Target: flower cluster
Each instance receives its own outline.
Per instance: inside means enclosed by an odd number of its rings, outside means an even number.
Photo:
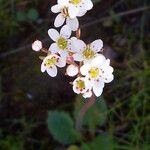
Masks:
[[[73,87],[73,91],[78,94],[82,94],[83,98],[90,98],[94,93],[98,97],[101,95],[105,84],[110,82],[114,79],[113,73],[113,69],[110,65],[110,60],[105,58],[101,53],[103,49],[103,42],[100,38],[88,44],[83,41],[79,39],[80,35],[79,22],[77,18],[82,16],[94,6],[91,0],[57,0],[57,4],[51,7],[51,11],[58,14],[54,22],[54,27],[58,27],[62,26],[59,33],[56,29],[52,28],[48,30],[48,34],[53,42],[50,46],[48,50],[44,48],[41,41],[37,40],[32,44],[32,49],[35,51],[42,51],[47,53],[47,56],[43,58],[43,61],[41,67],[41,71],[44,72],[46,71],[51,77],[57,76],[57,67],[61,68],[67,65],[66,74],[71,77],[77,77],[72,83]],[[76,37],[71,37],[72,31],[76,31]],[[64,25],[62,24],[67,23]]]

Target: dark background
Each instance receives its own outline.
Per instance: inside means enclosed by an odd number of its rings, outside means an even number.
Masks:
[[[32,51],[31,46],[32,42],[37,39],[43,41],[45,47],[49,48],[51,41],[47,34],[47,30],[53,27],[53,22],[55,18],[56,14],[52,14],[50,11],[51,6],[55,4],[55,0],[0,0],[0,150],[53,150],[57,148],[63,149],[67,146],[62,145],[55,141],[48,131],[46,121],[48,110],[63,110],[71,114],[76,96],[73,92],[69,83],[72,79],[63,75],[66,71],[61,68],[56,78],[51,78],[46,74],[40,73],[40,67],[41,61],[38,57],[43,55]],[[94,8],[83,17],[79,18],[82,34],[81,38],[88,43],[100,37],[104,42],[104,55],[111,60],[114,71],[115,78],[113,82],[105,87],[103,95],[109,109],[106,124],[101,128],[106,131],[112,130],[114,137],[115,144],[117,143],[118,147],[116,150],[150,150],[150,72],[150,0],[96,0],[94,4]],[[22,145],[18,149],[12,148],[16,145]]]

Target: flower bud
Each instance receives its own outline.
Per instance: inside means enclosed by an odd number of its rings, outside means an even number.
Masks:
[[[42,42],[38,40],[36,40],[32,45],[32,49],[35,51],[40,51],[42,48]]]

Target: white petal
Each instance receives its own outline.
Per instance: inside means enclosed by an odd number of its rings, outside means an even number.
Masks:
[[[76,53],[72,55],[74,56],[73,57],[75,61],[79,61],[80,62],[84,60],[84,59],[81,53]]]
[[[89,70],[90,70],[90,64],[83,64],[85,65],[81,66],[80,71],[82,75],[86,76],[87,75]]]
[[[59,58],[59,60],[57,64],[56,65],[61,68],[64,67],[65,67],[66,63],[66,60],[61,58]]]
[[[112,74],[114,70],[113,67],[106,65],[102,66],[101,67],[101,68],[104,72],[106,74]]]
[[[69,2],[69,0],[59,0],[57,1],[60,6],[68,6]]]
[[[93,8],[93,4],[91,0],[85,0],[83,5],[82,8],[83,9],[87,10],[91,10]]]
[[[92,96],[92,92],[93,91],[89,90],[83,94],[83,97],[86,98],[90,98]]]
[[[86,63],[90,64],[91,64],[91,63],[93,59],[92,58],[90,59],[84,59],[83,63],[84,61],[84,64],[88,64]]]
[[[80,94],[80,91],[75,87],[77,86],[73,85],[73,91],[78,94]]]
[[[69,51],[70,51],[74,53],[77,52],[77,51],[74,44],[76,43],[73,41],[79,40],[75,37],[71,37],[70,42],[69,40],[68,45]]]
[[[90,81],[89,80],[86,76],[85,78],[85,85],[88,90],[92,90],[93,83]]]
[[[98,97],[101,96],[101,95],[103,91],[103,89],[95,86],[94,85],[93,90],[94,94]]]
[[[52,77],[55,77],[57,74],[57,67],[56,66],[52,66],[52,68],[49,68],[46,70],[48,74]]]
[[[85,15],[87,11],[79,11],[78,15],[76,16],[81,17]]]
[[[93,90],[94,94],[98,97],[102,94],[103,90],[104,84],[102,81],[98,86],[98,84],[94,84],[93,86]]]
[[[57,27],[58,27],[62,26],[65,21],[65,19],[61,13],[59,14],[58,14],[54,22],[54,26]]]
[[[79,22],[77,18],[71,19],[69,18],[66,20],[66,24],[69,26],[72,31],[76,31],[79,27]]]
[[[60,32],[60,36],[61,36],[67,39],[70,38],[71,34],[71,32],[70,28],[66,25],[65,25],[61,28]]]
[[[73,5],[70,5],[68,9],[68,11],[70,18],[75,18],[78,14],[79,13],[78,8]]]
[[[113,81],[114,79],[114,75],[112,74],[107,75],[109,74],[101,76],[103,77],[103,80],[105,83],[109,83]]]
[[[59,49],[56,43],[55,43],[51,44],[51,45],[49,49],[49,51],[53,54],[57,53],[59,50]]]
[[[59,13],[60,11],[60,7],[57,3],[57,5],[55,5],[51,7],[51,11],[54,13]]]
[[[104,88],[104,84],[105,85],[102,78],[98,78],[100,79],[94,80],[92,81],[92,85],[100,88]]]
[[[50,37],[53,41],[57,41],[57,40],[59,37],[60,36],[57,30],[53,29],[49,29],[48,32],[48,33]]]
[[[41,72],[45,72],[46,68],[44,65],[44,60],[41,65]]]
[[[86,48],[86,44],[81,40],[77,40],[79,39],[75,40],[75,39],[71,41],[73,45],[75,48],[76,52],[83,52]]]
[[[110,65],[110,59],[107,59],[106,62],[107,65]]]
[[[68,73],[66,74],[72,77],[77,75],[78,73],[78,67],[74,65],[69,65],[67,68],[66,72]]]
[[[96,52],[102,51],[101,50],[103,46],[103,41],[99,39],[100,40],[96,40],[90,44],[91,49],[95,51]]]
[[[60,50],[59,53],[62,58],[66,59],[67,55],[68,57],[68,52],[64,50]]]
[[[104,64],[106,60],[106,58],[101,54],[98,55],[92,60],[91,65],[94,66],[100,66],[104,65]]]
[[[71,43],[71,39],[68,39],[67,49],[69,52],[73,52],[72,48],[73,50],[73,47]]]

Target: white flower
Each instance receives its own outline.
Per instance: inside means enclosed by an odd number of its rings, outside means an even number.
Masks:
[[[71,49],[75,51],[74,52],[73,57],[75,61],[79,61],[80,62],[84,61],[84,63],[90,62],[91,60],[97,56],[98,52],[100,52],[102,49],[103,45],[103,41],[99,39],[97,40],[96,40],[90,44],[86,45],[82,40],[80,40],[73,38],[71,41],[72,48],[73,47],[75,47]]]
[[[90,0],[67,0],[69,1],[68,12],[68,13],[71,18],[75,18],[77,16],[81,16],[85,14],[88,10],[92,9],[93,5],[92,1]]]
[[[93,91],[94,93],[97,97],[101,95],[103,90],[104,84],[104,83],[108,83],[112,81],[114,78],[113,74],[111,73],[113,73],[113,69],[110,65],[110,60],[105,58],[103,55],[99,54],[98,56],[91,61],[91,63],[84,64],[80,69],[81,74],[83,75],[90,81],[93,88]]]
[[[71,44],[69,39],[71,35],[71,31],[68,27],[67,25],[66,25],[62,27],[60,31],[60,33],[58,33],[58,31],[54,29],[50,29],[49,28],[48,33],[51,38],[55,43],[54,43],[50,46],[49,51],[53,54],[59,53],[62,56],[60,57],[66,58],[68,56]]]
[[[78,17],[70,18],[68,11],[68,7],[67,7],[69,3],[68,0],[67,1],[65,0],[61,1],[59,0],[57,5],[55,5],[51,7],[51,11],[54,13],[59,13],[56,18],[54,22],[54,26],[57,27],[59,27],[63,25],[66,19],[66,24],[69,26],[72,31],[76,31],[79,27],[79,22],[77,18]]]
[[[72,64],[68,66],[66,72],[68,76],[72,77],[77,75],[79,71],[78,67]]]
[[[73,91],[78,94],[83,94],[81,95],[85,98],[88,98],[92,96],[91,86],[90,82],[85,78],[83,77],[80,77],[76,78],[73,82]]]
[[[52,55],[47,55],[49,56],[45,57],[41,65],[41,72],[43,72],[47,71],[47,72],[51,77],[55,77],[57,74],[57,67],[55,66],[57,66],[61,68],[65,66],[66,64],[65,60],[60,57],[60,56],[54,54],[50,54]]]
[[[38,40],[36,40],[32,45],[32,49],[35,51],[40,51],[42,48],[42,42]]]

